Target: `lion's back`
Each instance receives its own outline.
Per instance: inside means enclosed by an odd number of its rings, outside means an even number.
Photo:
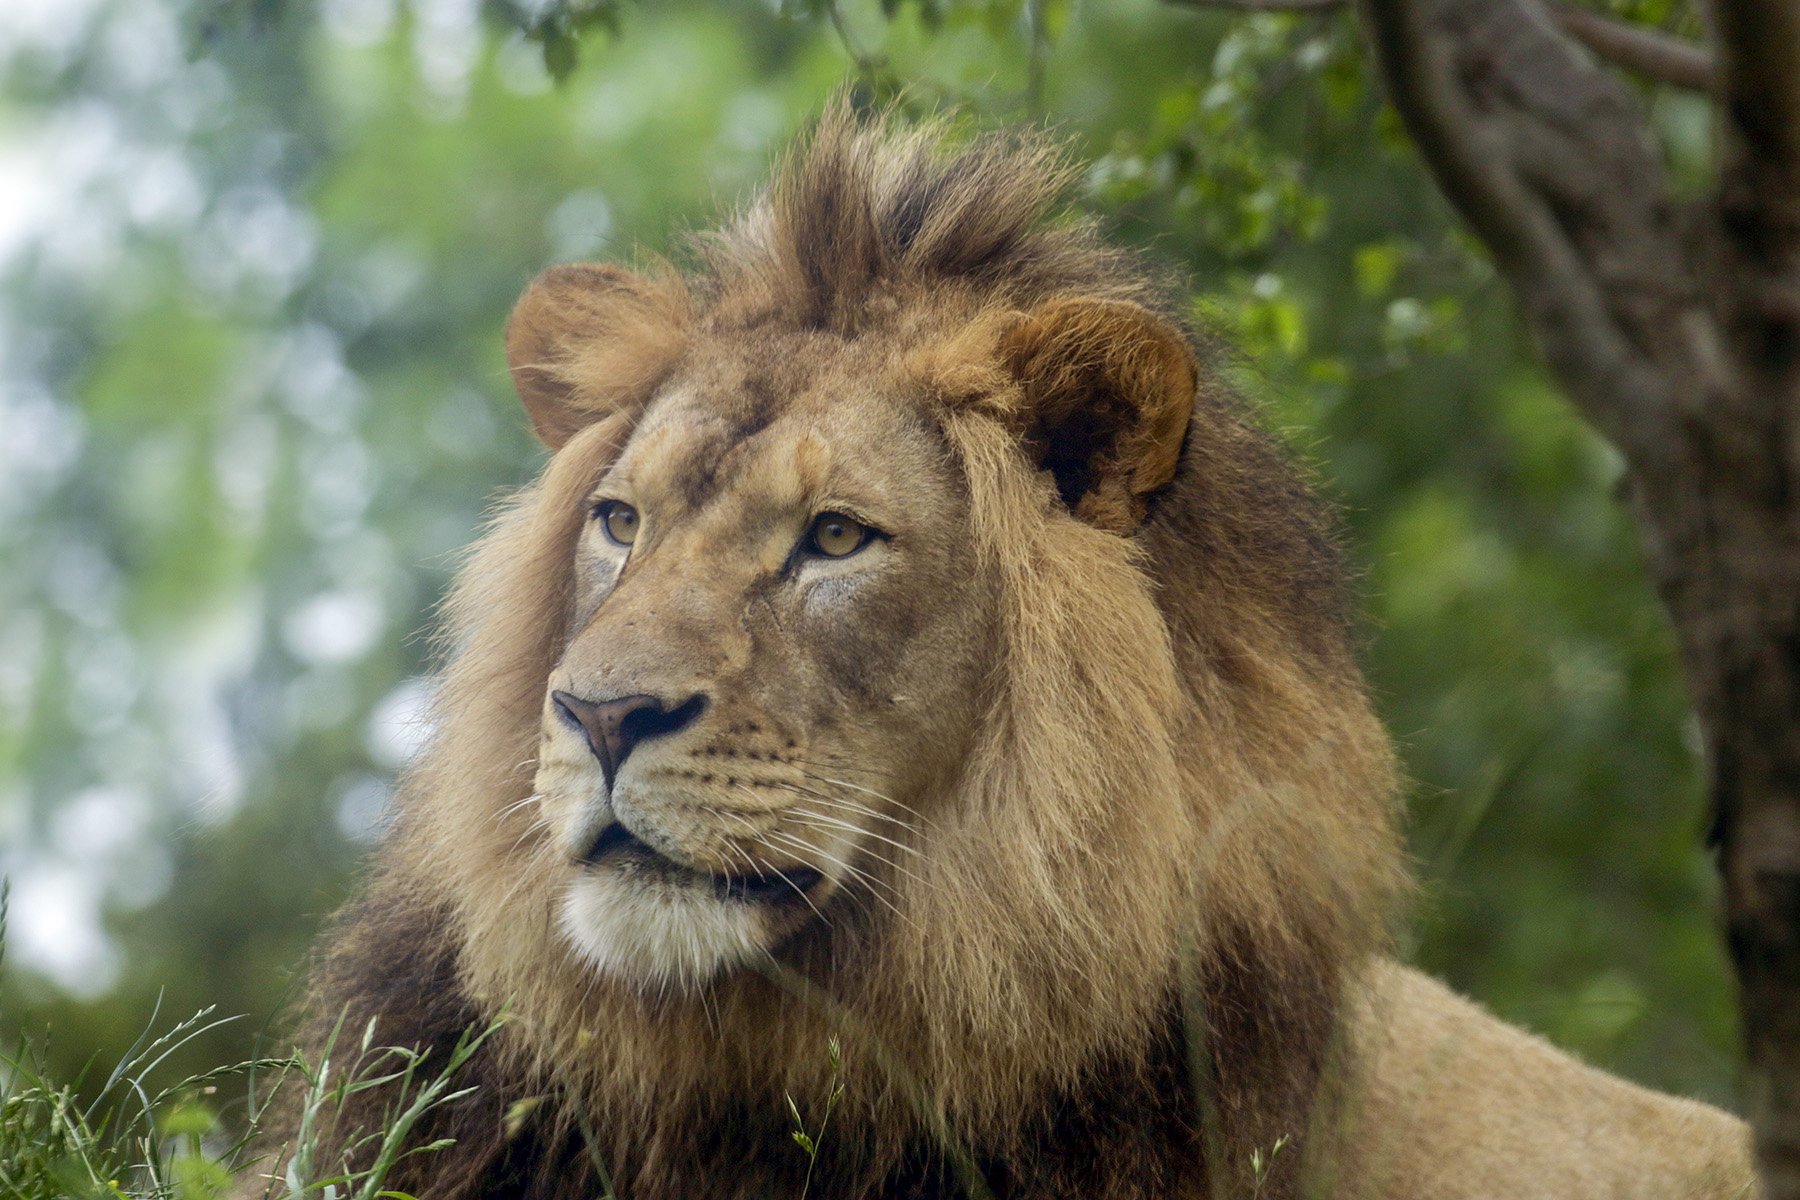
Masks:
[[[1419,972],[1389,962],[1376,967],[1353,1014],[1364,1065],[1352,1106],[1360,1145],[1356,1184],[1343,1194],[1387,1200],[1563,1200],[1576,1197],[1627,1200],[1743,1200],[1760,1195],[1752,1164],[1749,1129],[1741,1120],[1706,1104],[1657,1093],[1596,1069],[1496,1017]]]

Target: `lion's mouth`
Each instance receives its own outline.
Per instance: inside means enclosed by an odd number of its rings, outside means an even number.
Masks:
[[[795,866],[782,871],[771,870],[767,873],[736,875],[711,874],[694,870],[663,854],[631,832],[623,823],[615,821],[602,831],[582,859],[586,865],[608,862],[668,878],[708,881],[721,900],[743,903],[777,904],[806,902],[808,892],[824,878],[822,872],[809,867]]]

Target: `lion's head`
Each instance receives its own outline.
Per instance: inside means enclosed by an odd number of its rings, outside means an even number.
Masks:
[[[845,1037],[845,1178],[880,1179],[924,1130],[963,1140],[982,1161],[1001,1162],[1075,1113],[1133,1129],[1131,1108],[1201,1069],[1227,1148],[1304,1134],[1343,969],[1380,939],[1380,903],[1395,876],[1389,749],[1365,702],[1344,629],[1336,554],[1304,487],[1200,364],[1156,277],[1075,218],[1046,219],[1067,176],[1044,142],[990,137],[946,151],[941,129],[902,133],[836,108],[746,215],[702,246],[692,275],[594,265],[551,269],[520,300],[507,335],[513,377],[551,461],[478,549],[452,602],[454,658],[442,686],[440,731],[407,785],[378,890],[438,913],[459,987],[487,1010],[511,1002],[520,1077],[573,1076],[615,1162],[648,1195],[733,1119],[786,1144],[782,1098],[825,1088],[827,1035]],[[1193,1142],[1205,1131],[1193,1105],[1163,1097],[1147,1120]]]

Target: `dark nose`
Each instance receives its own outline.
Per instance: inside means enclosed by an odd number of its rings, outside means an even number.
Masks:
[[[609,790],[618,771],[633,748],[644,740],[678,731],[693,721],[705,707],[706,699],[697,693],[675,707],[669,707],[658,697],[640,694],[599,702],[587,701],[565,691],[554,691],[551,697],[560,717],[573,728],[584,731],[590,748],[600,762]]]

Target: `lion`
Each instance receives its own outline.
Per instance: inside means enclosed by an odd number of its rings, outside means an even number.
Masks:
[[[1407,892],[1393,752],[1360,679],[1333,520],[1280,449],[1210,370],[1163,274],[1062,207],[1072,169],[1052,140],[857,114],[840,98],[741,216],[699,241],[693,268],[560,265],[529,284],[506,329],[510,372],[548,464],[498,515],[454,587],[434,735],[407,776],[368,880],[325,939],[308,998],[310,1051],[374,1021],[381,1039],[447,1057],[467,1028],[505,1019],[456,1080],[472,1090],[425,1115],[384,1187],[425,1198],[1077,1197],[1722,1197],[1754,1194],[1746,1130],[1733,1116],[1591,1070],[1392,960],[1391,918]],[[395,1097],[383,1086],[348,1096],[344,1127],[374,1128]]]

